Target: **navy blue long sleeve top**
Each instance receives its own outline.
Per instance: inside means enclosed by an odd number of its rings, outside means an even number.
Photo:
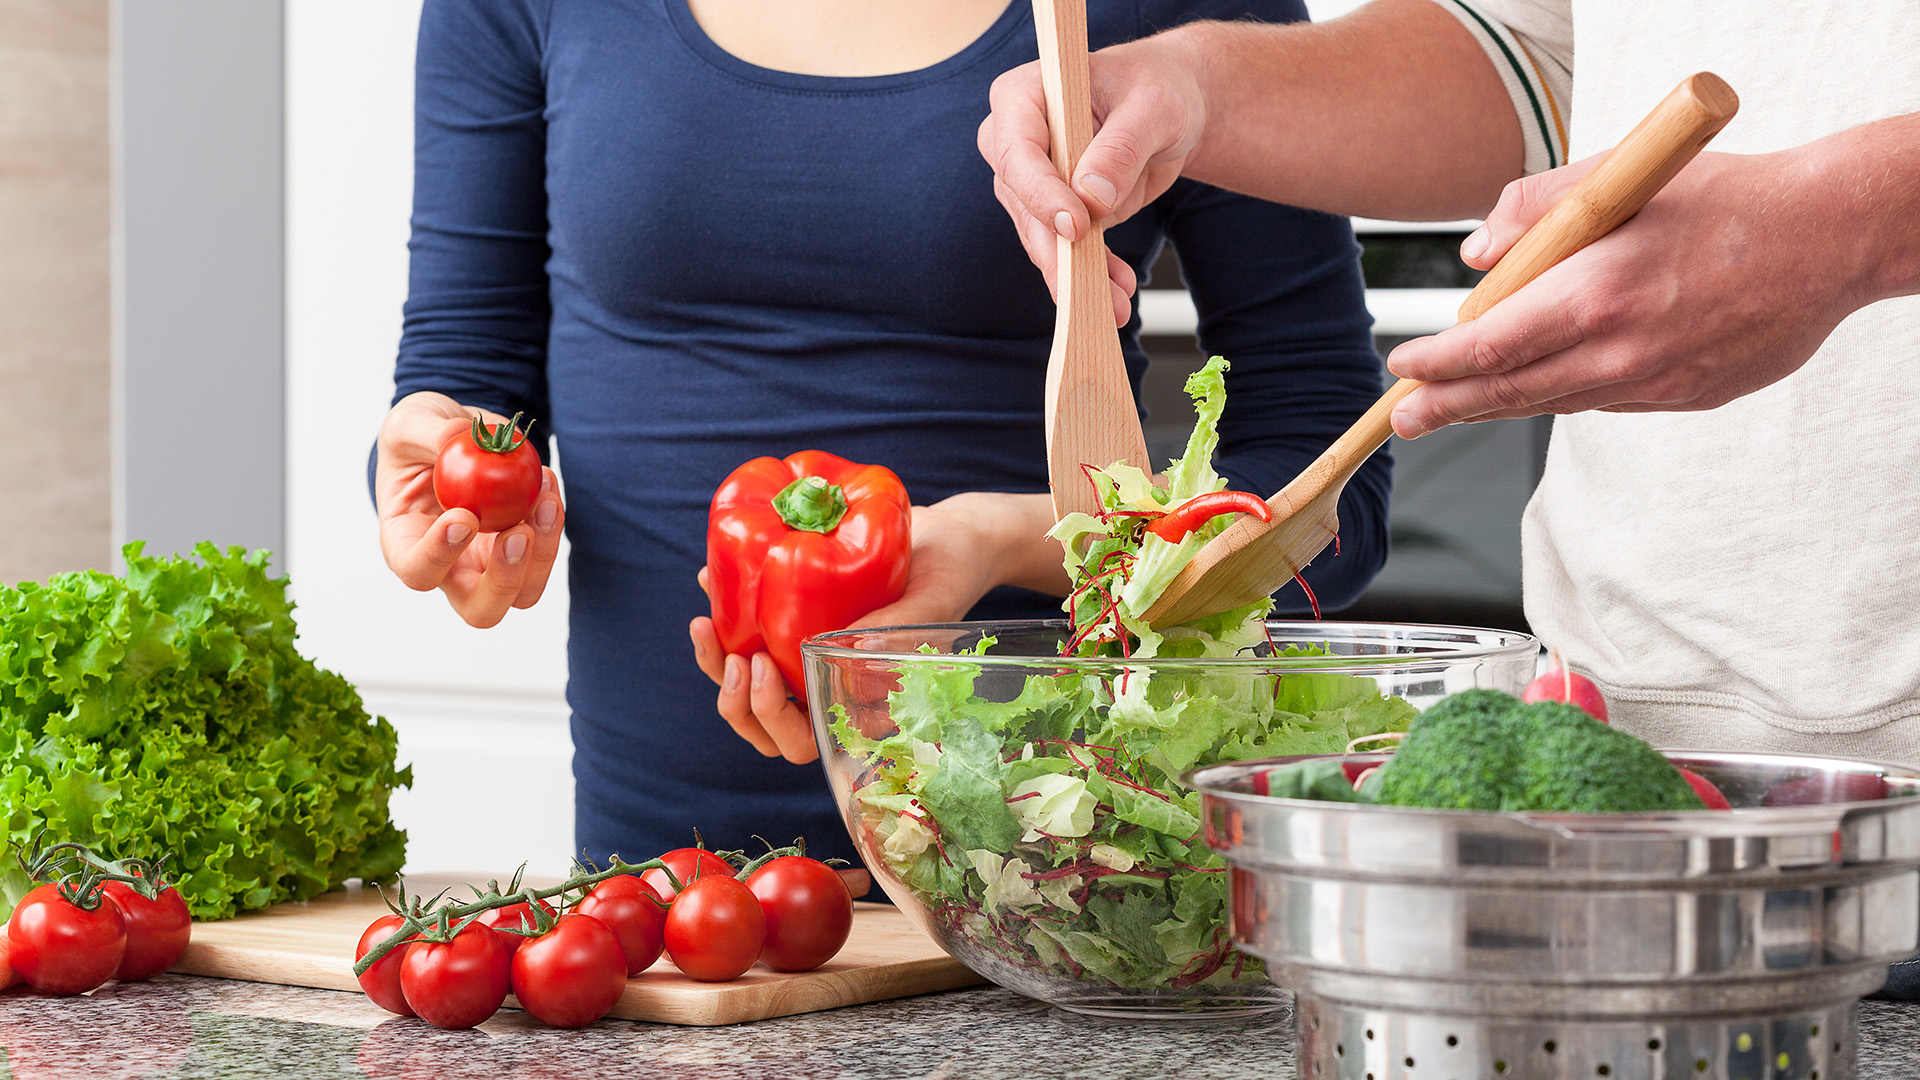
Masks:
[[[843,79],[776,72],[745,63],[708,40],[682,0],[426,0],[418,39],[415,186],[409,295],[396,373],[396,397],[431,389],[473,406],[537,417],[559,451],[571,545],[569,666],[578,843],[588,855],[642,858],[690,841],[695,827],[721,848],[804,835],[812,853],[856,859],[819,767],[763,758],[716,716],[714,686],[695,666],[685,627],[708,607],[697,585],[710,494],[745,459],[815,448],[893,468],[922,505],[968,490],[1046,491],[1042,405],[1054,304],[997,202],[974,142],[994,76],[1037,57],[1029,4],[1015,0],[985,34],[950,59],[912,73]],[[1106,237],[1110,247],[1142,274],[1171,240],[1200,313],[1200,346],[1232,361],[1218,464],[1235,489],[1275,492],[1353,421],[1382,390],[1352,237],[1346,221],[1183,181]],[[1390,460],[1382,453],[1355,476],[1340,503],[1341,550],[1318,558],[1305,575],[1326,607],[1354,599],[1385,559]],[[1096,49],[1198,17],[1304,19],[1300,0],[1090,0],[1090,42]],[[983,599],[973,618],[1059,617],[1057,599],[1005,588]],[[1121,336],[1136,391],[1146,364],[1135,319]]]

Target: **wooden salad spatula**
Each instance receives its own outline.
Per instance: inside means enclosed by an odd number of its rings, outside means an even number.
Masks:
[[[1688,77],[1514,245],[1461,304],[1459,322],[1473,320],[1551,267],[1613,230],[1640,210],[1736,113],[1739,101],[1730,87],[1714,74],[1702,73]],[[1271,523],[1246,516],[1208,543],[1145,614],[1151,626],[1169,626],[1252,603],[1286,583],[1330,542],[1337,532],[1337,501],[1345,485],[1366,459],[1390,437],[1392,408],[1422,383],[1402,378],[1318,459],[1270,500]]]
[[[1113,318],[1103,230],[1096,225],[1076,242],[1058,238],[1056,284],[1058,307],[1046,385],[1045,408],[1050,485],[1056,519],[1074,510],[1095,515],[1102,509],[1098,495],[1081,466],[1104,468],[1119,461],[1152,472],[1139,418]],[[1085,0],[1032,0],[1051,137],[1051,156],[1061,176],[1069,181],[1093,134]]]

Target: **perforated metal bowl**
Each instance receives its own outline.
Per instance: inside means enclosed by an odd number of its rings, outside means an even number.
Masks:
[[[1920,797],[1920,770],[1840,759],[1735,753],[1669,752],[1668,757],[1718,783],[1736,810],[1634,815],[1561,815],[1419,810],[1266,797],[1266,775],[1295,758],[1214,766],[1188,778],[1202,792],[1205,839],[1232,863],[1231,932],[1239,947],[1266,960],[1275,980],[1296,990],[1302,1080],[1451,1080],[1550,1077],[1844,1080],[1854,1075],[1854,1004],[1883,981],[1887,965],[1920,945]]]

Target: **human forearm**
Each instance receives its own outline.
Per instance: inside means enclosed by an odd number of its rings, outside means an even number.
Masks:
[[[1807,172],[1807,190],[1801,194],[1827,201],[1834,216],[1830,233],[1808,240],[1836,245],[1843,260],[1837,268],[1855,283],[1856,307],[1892,297],[1920,294],[1920,113],[1912,113],[1851,128],[1794,150]]]
[[[1392,218],[1434,220],[1485,214],[1505,183],[1521,175],[1523,152],[1520,128],[1509,97],[1482,48],[1454,17],[1430,0],[1380,0],[1350,15],[1327,23],[1279,26],[1220,22],[1195,24],[1164,36],[1190,52],[1206,107],[1204,127],[1183,172],[1189,176],[1272,200],[1340,213]]]
[[[972,492],[956,496],[936,506],[966,516],[979,528],[981,549],[994,569],[994,585],[1010,585],[1064,597],[1069,587],[1059,543],[1044,536],[1055,522],[1050,495]]]

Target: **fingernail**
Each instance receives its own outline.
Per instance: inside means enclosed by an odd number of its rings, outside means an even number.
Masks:
[[[549,532],[553,529],[557,516],[557,503],[552,500],[543,500],[536,509],[534,522],[537,529],[542,532]]]
[[[1405,440],[1413,440],[1421,437],[1427,432],[1405,413],[1395,413],[1392,419],[1392,425],[1396,435]]]
[[[1100,203],[1103,209],[1111,210],[1117,205],[1118,197],[1117,189],[1113,183],[1096,174],[1089,174],[1081,179],[1080,185],[1084,192],[1092,196]]]
[[[1072,214],[1066,210],[1060,210],[1054,217],[1054,227],[1057,234],[1062,237],[1070,240],[1074,239],[1074,222]]]
[[[1463,259],[1474,260],[1480,258],[1487,250],[1490,244],[1490,236],[1484,224],[1469,235],[1462,243],[1461,252]]]
[[[456,523],[449,526],[445,533],[446,541],[449,545],[458,545],[467,541],[472,533],[471,528],[462,523]]]
[[[755,687],[764,686],[767,681],[767,673],[768,664],[762,656],[756,655],[752,660],[752,680]]]
[[[739,689],[741,682],[742,674],[741,670],[742,665],[737,659],[729,657],[725,665],[723,679],[723,689],[730,692]]]
[[[506,538],[503,548],[504,560],[509,564],[518,564],[525,555],[528,545],[528,537],[522,533],[513,533]]]
[[[543,470],[541,480],[540,491],[544,494],[553,492],[555,489],[555,484],[552,473],[547,470]]]

